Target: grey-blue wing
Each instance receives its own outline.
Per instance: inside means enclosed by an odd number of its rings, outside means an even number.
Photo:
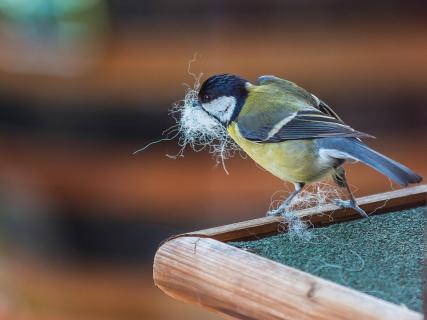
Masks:
[[[238,118],[237,124],[241,134],[247,139],[252,141],[268,143],[269,142],[277,142],[289,140],[309,139],[329,137],[372,137],[371,135],[355,130],[338,119],[316,110],[302,110],[289,115],[288,113],[284,114],[277,113],[273,115],[269,115],[269,121],[261,120],[259,114],[247,115]]]

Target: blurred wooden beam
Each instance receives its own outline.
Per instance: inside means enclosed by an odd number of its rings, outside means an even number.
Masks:
[[[427,54],[427,41],[425,24],[409,21],[376,24],[364,22],[357,25],[334,25],[330,28],[298,25],[293,27],[276,25],[263,26],[262,30],[255,26],[235,27],[216,25],[208,32],[205,28],[200,30],[195,26],[161,30],[137,29],[114,35],[96,69],[81,77],[62,78],[0,73],[0,83],[3,90],[38,97],[56,99],[60,97],[72,99],[110,99],[138,101],[165,99],[176,100],[182,96],[184,89],[181,83],[186,82],[192,85],[193,80],[187,73],[188,62],[197,51],[201,55],[191,70],[196,73],[202,72],[206,75],[222,72],[238,73],[252,80],[262,74],[274,74],[291,79],[316,92],[321,90],[324,95],[337,90],[344,94],[360,89],[374,92],[380,90],[406,90],[422,92],[427,84],[425,58]],[[16,52],[24,60],[29,52]]]
[[[267,211],[273,196],[275,200],[285,197],[292,188],[258,167],[251,159],[244,160],[239,157],[225,161],[230,175],[226,175],[221,167],[215,168],[215,162],[209,154],[195,154],[188,150],[185,157],[172,160],[165,156],[166,150],[162,148],[152,148],[148,152],[133,156],[132,149],[106,149],[82,150],[50,143],[38,144],[22,141],[1,139],[1,144],[6,151],[0,159],[0,178],[9,191],[29,188],[60,201],[67,201],[77,207],[97,208],[101,214],[137,214],[143,212],[155,219],[169,221],[174,218],[179,221],[185,217],[198,217],[213,224],[228,221],[241,217],[261,217]],[[420,137],[401,136],[369,141],[369,144],[377,150],[407,165],[425,178],[427,174],[425,163],[427,152]],[[390,181],[380,174],[361,164],[348,164],[348,180],[354,188],[356,197],[389,190],[393,187]]]

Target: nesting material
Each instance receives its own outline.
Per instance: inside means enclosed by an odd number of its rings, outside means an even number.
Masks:
[[[283,208],[282,204],[289,195],[289,192],[283,195],[279,195],[279,200],[272,200],[269,211],[266,214],[272,216],[280,215],[283,217],[286,223],[286,228],[289,235],[292,239],[296,237],[303,240],[310,240],[311,236],[309,226],[298,217],[294,212],[295,210],[299,210],[321,206],[331,202],[336,199],[341,199],[341,193],[338,188],[327,183],[319,182],[308,186],[300,193],[295,197],[288,208]]]
[[[336,199],[341,199],[342,193],[340,189],[335,186],[330,184],[326,182],[317,182],[307,186],[294,198],[289,207],[290,211],[306,209],[324,205],[332,202]],[[274,196],[279,198],[276,200],[272,200],[272,203],[270,207],[270,213],[278,209],[283,201],[288,197],[292,190],[290,190],[282,194],[278,193]]]
[[[229,158],[234,155],[235,151],[241,150],[228,134],[226,128],[214,118],[209,116],[206,112],[199,107],[197,103],[198,85],[196,81],[196,86],[187,90],[184,100],[174,105],[171,111],[171,115],[173,116],[177,123],[176,129],[178,133],[181,150],[178,155],[182,155],[187,145],[197,152],[206,150],[213,154],[218,163],[224,164],[224,160]]]
[[[368,219],[361,219],[349,222],[336,224],[321,228],[312,229],[310,241],[292,238],[288,233],[284,233],[254,241],[236,242],[230,244],[250,251],[270,259],[372,295],[399,305],[403,304],[409,308],[418,311],[422,311],[423,284],[424,236],[427,213],[426,206],[413,209],[373,216]]]
[[[197,76],[191,73],[195,82],[193,87],[187,86],[187,90],[184,99],[175,103],[170,110],[169,114],[177,123],[163,132],[163,138],[153,142],[134,152],[137,153],[145,150],[152,145],[164,141],[169,141],[177,138],[180,149],[176,154],[167,156],[175,159],[179,157],[183,157],[185,149],[189,146],[194,152],[207,151],[214,155],[217,164],[222,164],[225,171],[228,174],[224,161],[234,155],[236,151],[240,151],[239,147],[231,138],[228,134],[226,128],[214,118],[209,116],[205,111],[198,106],[198,92],[200,85],[201,74]]]

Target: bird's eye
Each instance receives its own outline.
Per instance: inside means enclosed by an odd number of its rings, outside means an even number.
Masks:
[[[210,100],[210,96],[206,94],[207,95],[203,95],[205,96],[203,97],[205,101],[206,101]]]

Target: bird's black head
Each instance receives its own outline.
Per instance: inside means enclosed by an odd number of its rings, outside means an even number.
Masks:
[[[207,79],[202,85],[199,91],[198,98],[202,108],[209,114],[225,125],[227,125],[237,117],[245,101],[248,94],[247,88],[248,84],[248,81],[235,75],[225,74],[218,75],[215,75]]]

